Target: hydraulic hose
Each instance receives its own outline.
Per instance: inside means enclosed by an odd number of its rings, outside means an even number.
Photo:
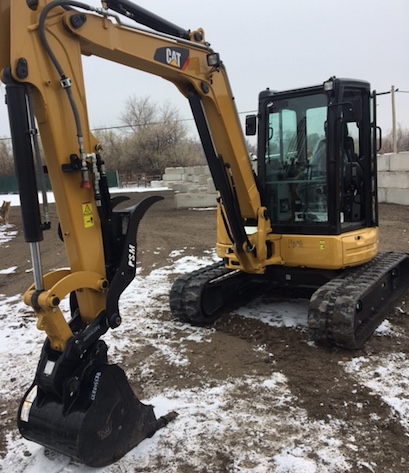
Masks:
[[[60,76],[60,80],[67,93],[73,113],[77,130],[78,139],[83,138],[82,128],[77,107],[71,91],[69,79],[66,76],[57,58],[51,48],[47,39],[45,29],[45,21],[50,11],[54,8],[60,6],[62,7],[67,6],[73,6],[90,11],[98,11],[94,8],[84,3],[71,0],[55,0],[45,6],[40,15],[39,26],[40,39],[49,57]]]
[[[82,178],[81,187],[86,188],[90,187],[88,171],[84,146],[84,139],[81,122],[77,106],[71,90],[71,80],[65,74],[46,37],[45,25],[45,21],[50,11],[54,8],[60,6],[64,8],[72,6],[94,12],[99,12],[99,10],[84,3],[73,0],[55,0],[45,6],[40,15],[39,26],[40,39],[50,59],[57,71],[60,77],[60,83],[65,90],[72,110],[76,126],[80,157]]]

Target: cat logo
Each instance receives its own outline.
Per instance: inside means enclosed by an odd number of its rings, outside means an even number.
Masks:
[[[187,49],[176,47],[172,48],[166,47],[159,48],[155,51],[154,60],[159,62],[179,69],[183,71],[186,69],[189,63],[189,50]]]

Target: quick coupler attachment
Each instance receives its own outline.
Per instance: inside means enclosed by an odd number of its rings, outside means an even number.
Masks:
[[[50,392],[44,392],[36,382],[29,389],[21,402],[18,413],[18,427],[23,437],[73,458],[90,467],[102,467],[115,462],[143,440],[151,436],[160,428],[167,424],[175,416],[171,414],[157,420],[152,406],[141,403],[134,394],[124,372],[119,366],[107,364],[107,345],[99,340],[83,359],[81,365],[65,383],[62,397]]]

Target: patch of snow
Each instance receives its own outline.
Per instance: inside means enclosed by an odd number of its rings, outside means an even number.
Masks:
[[[397,337],[401,336],[401,332],[388,320],[384,320],[376,329],[374,333],[379,336],[396,337]]]
[[[213,211],[217,208],[215,206],[213,207],[204,207],[196,208],[194,207],[190,210],[199,211]]]
[[[128,188],[124,187],[121,188],[117,187],[109,189],[110,193],[114,194],[119,193],[129,193],[133,192],[137,193],[152,192],[159,192],[168,191],[168,188],[158,187],[141,187],[133,186]],[[0,194],[0,202],[4,200],[10,201],[10,206],[20,206],[20,199],[19,194]],[[54,203],[55,201],[54,195],[52,191],[47,191],[47,199],[48,203]],[[43,201],[41,192],[39,192],[38,195],[40,204]]]
[[[15,272],[18,267],[16,266],[14,266],[6,269],[2,269],[0,270],[0,274],[10,274],[15,273]]]
[[[376,355],[356,358],[347,363],[341,363],[344,367],[346,372],[352,374],[362,384],[381,397],[391,408],[391,414],[398,417],[402,426],[409,432],[409,360],[405,353],[396,352],[381,356]]]
[[[6,243],[10,241],[17,235],[17,231],[11,230],[15,226],[11,224],[3,224],[5,225],[0,225],[0,246],[2,246]]]
[[[245,317],[256,319],[268,325],[275,327],[300,328],[306,329],[308,325],[308,309],[309,301],[306,299],[296,299],[289,301],[268,298],[269,300],[265,301],[266,297],[262,296],[252,301],[245,306],[234,310],[233,313]]]

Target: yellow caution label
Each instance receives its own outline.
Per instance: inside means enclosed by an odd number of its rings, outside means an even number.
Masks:
[[[82,210],[84,226],[85,228],[89,228],[94,226],[93,208],[91,203],[87,202],[89,203],[86,203],[82,204]]]

